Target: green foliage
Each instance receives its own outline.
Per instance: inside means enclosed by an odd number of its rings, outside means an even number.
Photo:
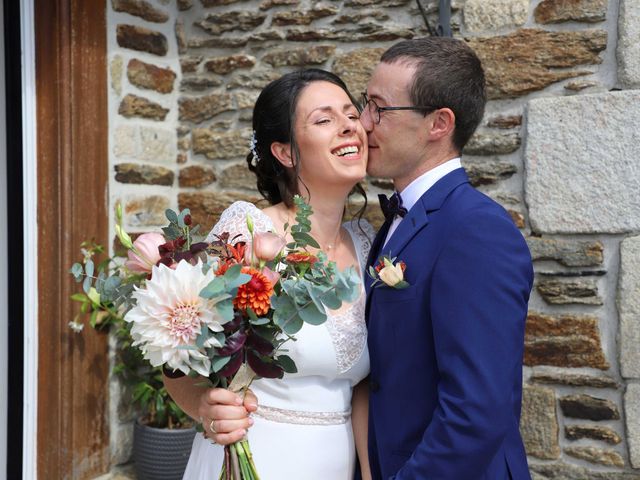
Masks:
[[[94,261],[95,256],[104,252],[103,246],[90,242],[83,242],[81,251],[84,257],[82,262],[74,263],[70,271],[77,283],[82,283],[82,291],[72,294],[70,299],[80,304],[80,314],[74,318],[74,323],[79,324],[80,317],[88,314],[90,326],[97,330],[109,331],[116,339],[116,360],[113,371],[132,394],[132,400],[142,415],[144,423],[157,428],[179,428],[190,425],[189,418],[170,397],[163,384],[161,368],[151,367],[143,357],[138,347],[132,346],[132,339],[130,334],[131,324],[124,321],[124,316],[136,303],[131,294],[135,286],[139,286],[145,278],[145,274],[121,276],[122,267],[110,257],[96,265]]]

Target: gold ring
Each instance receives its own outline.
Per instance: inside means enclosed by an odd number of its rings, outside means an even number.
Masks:
[[[216,421],[212,419],[209,425],[209,427],[210,431],[214,434],[217,434],[217,432],[214,427],[214,421]]]

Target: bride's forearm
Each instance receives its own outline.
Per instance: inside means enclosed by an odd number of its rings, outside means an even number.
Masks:
[[[163,381],[168,393],[180,408],[192,418],[197,421],[199,420],[199,413],[200,399],[202,395],[206,390],[206,379],[203,377],[192,378],[188,376],[176,378],[169,378],[163,374]]]
[[[355,443],[361,470],[362,480],[369,480],[372,478],[368,459],[368,401],[369,391],[368,380],[364,380],[354,387],[352,399],[352,423]]]

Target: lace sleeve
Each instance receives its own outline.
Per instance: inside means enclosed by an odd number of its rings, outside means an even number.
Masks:
[[[364,272],[366,268],[366,264],[372,244],[376,234],[376,232],[372,225],[366,220],[354,219],[345,223],[344,226],[351,234],[356,248],[360,265],[361,271]]]
[[[221,215],[219,220],[207,236],[206,241],[210,242],[214,240],[216,235],[220,235],[221,233],[228,232],[232,237],[239,234],[242,235],[236,241],[249,241],[250,237],[247,226],[247,215],[250,215],[254,224],[254,232],[272,231],[274,227],[270,218],[251,203],[242,201],[237,201],[227,208]]]

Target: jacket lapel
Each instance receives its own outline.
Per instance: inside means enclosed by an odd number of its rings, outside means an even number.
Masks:
[[[439,209],[452,191],[461,184],[468,183],[468,178],[463,168],[459,168],[446,175],[437,182],[426,192],[422,196],[411,209],[398,226],[387,243],[382,249],[378,256],[383,255],[387,255],[392,258],[398,256],[415,235],[428,225],[429,221],[428,214]]]
[[[461,184],[468,183],[468,178],[463,168],[461,168],[448,173],[428,190],[411,209],[400,223],[386,245],[382,247],[391,223],[386,222],[379,231],[372,245],[367,262],[365,276],[366,301],[365,318],[368,326],[370,305],[373,294],[371,286],[372,280],[368,275],[368,268],[372,265],[383,255],[394,257],[398,256],[415,235],[429,224],[428,213],[438,210],[452,191]]]
[[[368,271],[370,266],[373,266],[378,257],[378,252],[384,241],[391,224],[391,221],[385,221],[375,238],[369,252],[364,274],[364,280],[366,297],[365,318],[368,322],[368,315],[371,299],[371,286],[373,279],[369,276]]]

